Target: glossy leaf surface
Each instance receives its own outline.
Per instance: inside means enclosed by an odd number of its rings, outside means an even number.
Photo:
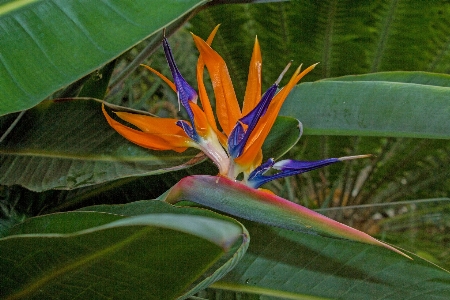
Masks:
[[[141,0],[131,2],[117,1],[65,1],[53,0],[51,1],[3,1],[0,5],[0,46],[2,53],[0,60],[1,94],[0,101],[0,115],[29,108],[37,104],[53,92],[99,68],[139,42],[167,26],[206,1],[194,0],[183,1],[169,0],[155,0],[151,1]]]
[[[178,208],[173,207],[164,202],[151,200],[147,201],[138,201],[122,205],[102,205],[86,207],[79,210],[80,211],[93,211],[109,213],[115,213],[128,216],[140,215],[150,213],[163,213],[169,210],[173,214],[179,214],[181,215],[188,214],[192,216],[204,216],[227,221],[231,221],[237,223],[234,219],[208,211],[209,210],[188,207]],[[219,261],[210,268],[207,272],[203,273],[199,279],[195,283],[190,286],[190,290],[185,293],[183,297],[186,296],[191,295],[195,292],[207,287],[212,283],[221,278],[237,265],[236,264],[243,258],[249,245],[250,239],[249,234],[245,227],[238,223],[241,227],[242,233],[242,240],[236,245]]]
[[[338,79],[299,84],[291,93],[285,103],[280,114],[294,117],[301,120],[305,128],[305,134],[353,135],[366,136],[383,136],[429,138],[449,138],[450,126],[448,119],[450,112],[450,87],[385,81],[342,81]]]
[[[173,299],[187,292],[193,283],[215,262],[224,255],[246,230],[236,222],[206,211],[192,214],[190,209],[180,208],[176,209],[168,205],[163,206],[159,201],[149,201],[140,204],[139,209],[145,207],[143,214],[128,206],[109,210],[115,213],[106,213],[99,209],[55,214],[32,218],[13,228],[8,236],[0,240],[0,262],[3,272],[0,284],[2,293],[8,300],[23,297],[46,298],[50,297],[73,298],[82,295],[87,298],[103,297],[161,299]]]

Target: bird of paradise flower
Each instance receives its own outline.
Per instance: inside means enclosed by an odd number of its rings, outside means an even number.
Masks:
[[[183,180],[171,190],[171,196],[167,197],[168,202],[176,202],[181,195],[201,202],[205,197],[201,194],[221,178],[226,182],[221,188],[226,194],[256,200],[260,209],[267,209],[286,221],[286,217],[307,227],[313,226],[333,235],[384,247],[408,257],[402,252],[393,247],[375,239],[364,233],[323,216],[315,212],[264,191],[257,190],[260,186],[272,180],[288,176],[299,174],[342,161],[371,156],[367,155],[350,156],[313,161],[283,160],[276,162],[272,157],[264,162],[261,148],[273,125],[284,101],[295,85],[318,64],[314,64],[302,71],[300,65],[295,71],[286,85],[280,89],[278,85],[292,63],[289,63],[275,82],[263,95],[261,89],[262,58],[258,40],[255,38],[242,110],[240,109],[226,64],[220,55],[210,47],[219,26],[216,26],[206,41],[192,34],[196,46],[200,53],[196,67],[198,87],[198,92],[187,83],[176,66],[169,44],[165,36],[163,42],[164,52],[173,77],[173,82],[156,70],[148,66],[142,65],[161,78],[177,93],[179,104],[186,110],[189,121],[170,118],[162,118],[125,112],[114,112],[119,118],[137,127],[139,130],[128,127],[110,117],[102,105],[103,113],[109,125],[129,141],[146,148],[156,150],[172,150],[180,153],[191,147],[199,149],[212,160],[220,171],[216,179],[205,176],[192,176]],[[214,93],[218,126],[205,86],[203,76],[205,65],[210,76]],[[275,174],[265,175],[269,169],[279,170]],[[283,227],[277,220],[266,222]],[[243,174],[241,182],[235,181],[239,174]],[[296,228],[296,224],[283,226],[292,229]],[[236,209],[233,214],[243,216]],[[201,107],[196,103],[199,98]]]
[[[189,147],[197,148],[204,152],[218,167],[220,175],[234,180],[239,174],[243,173],[243,182],[255,189],[268,181],[309,171],[344,160],[367,157],[367,155],[333,158],[315,161],[304,161],[284,160],[277,162],[270,158],[262,164],[262,144],[272,128],[282,104],[294,86],[317,65],[315,64],[301,72],[301,67],[297,68],[287,85],[278,92],[279,83],[289,67],[289,63],[274,84],[261,96],[261,78],[262,62],[259,44],[256,38],[250,65],[249,74],[242,110],[241,112],[225,62],[210,46],[218,28],[217,26],[206,41],[195,35],[193,39],[200,53],[197,65],[198,94],[181,75],[176,65],[167,38],[163,40],[164,51],[174,79],[174,84],[166,77],[149,66],[144,66],[164,80],[177,94],[180,103],[187,112],[190,122],[175,119],[154,117],[123,112],[115,112],[118,117],[136,126],[140,131],[133,129],[114,120],[103,110],[105,116],[111,126],[124,137],[137,145],[154,150],[173,150],[181,153]],[[211,78],[215,96],[217,118],[222,131],[218,128],[203,80],[203,71],[205,64]],[[281,171],[268,177],[263,174],[271,168]],[[196,104],[199,97],[202,109]]]

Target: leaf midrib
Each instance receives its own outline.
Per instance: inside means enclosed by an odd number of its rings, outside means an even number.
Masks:
[[[155,160],[160,160],[161,157],[154,158],[150,153],[148,156],[129,156],[107,155],[102,155],[88,154],[90,155],[75,153],[67,153],[52,151],[45,151],[39,150],[39,152],[28,149],[21,150],[13,149],[9,150],[5,149],[0,150],[0,155],[14,156],[51,158],[54,159],[65,159],[70,160],[91,161],[114,162],[120,161],[133,162],[149,162]],[[182,160],[184,156],[176,155],[178,156],[172,155],[174,156],[163,156],[164,161],[173,161]],[[186,161],[187,160],[193,157],[191,156],[185,156]]]
[[[221,281],[219,281],[214,283],[210,286],[211,288],[242,293],[246,293],[255,294],[262,296],[282,297],[283,299],[300,300],[326,300],[330,298],[325,298],[314,296],[297,293],[288,292],[280,290],[271,289],[266,287],[258,286],[246,285]]]

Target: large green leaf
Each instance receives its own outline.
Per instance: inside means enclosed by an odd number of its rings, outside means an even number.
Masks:
[[[425,138],[450,138],[450,125],[448,118],[450,111],[450,88],[441,86],[383,81],[339,81],[328,80],[311,83],[304,83],[299,85],[292,91],[279,114],[295,117],[302,121],[306,134],[354,135],[367,136],[420,137]]]
[[[235,221],[204,210],[196,210],[195,214],[191,208],[174,208],[157,201],[148,201],[126,206],[107,208],[95,207],[89,210],[56,214],[32,218],[12,228],[8,236],[0,240],[0,264],[3,271],[0,285],[2,294],[6,299],[29,298],[75,298],[81,295],[85,298],[91,299],[99,297],[129,299],[173,299],[187,293],[196,280],[201,279],[202,274],[222,257],[231,255],[226,253],[245,232],[244,228]],[[241,253],[223,270],[210,281],[216,280],[224,275],[239,259],[247,247],[246,238],[239,241]]]
[[[253,295],[259,299],[403,299],[448,299],[450,295],[450,273],[414,255],[414,260],[409,260],[394,253],[385,251],[378,247],[372,247],[367,245],[294,232],[243,221],[252,236],[252,242],[245,256],[238,266],[219,282],[215,283],[204,297],[208,299],[222,299],[226,297]]]
[[[102,205],[86,207],[79,210],[80,211],[94,211],[119,214],[129,216],[141,215],[149,213],[163,213],[169,211],[173,214],[179,214],[183,215],[187,214],[195,216],[205,216],[235,222],[235,220],[229,218],[203,209],[185,207],[181,208],[175,208],[163,202],[151,200],[149,201],[138,201],[122,205]],[[185,296],[190,295],[197,291],[205,288],[222,277],[235,267],[237,263],[241,260],[247,249],[250,241],[248,232],[245,227],[242,226],[242,241],[234,248],[229,251],[228,255],[223,256],[222,259],[212,266],[209,271],[205,272],[194,284],[192,284],[189,291],[185,293]]]
[[[39,191],[57,188],[67,189],[96,184],[124,177],[155,174],[170,171],[189,166],[184,164],[195,155],[196,151],[187,151],[181,154],[171,151],[150,151],[137,146],[127,141],[113,130],[107,123],[101,111],[101,105],[95,101],[80,101],[57,102],[48,101],[26,112],[18,124],[0,145],[0,183],[6,185],[19,184],[31,190]]]
[[[53,92],[99,68],[139,42],[174,22],[185,21],[180,18],[207,1],[197,0],[173,0],[103,1],[99,2],[86,0],[68,1],[53,0],[45,1],[24,0],[20,1],[11,0],[0,3],[0,47],[2,51],[0,58],[1,95],[0,100],[0,115],[29,108],[35,105]]]

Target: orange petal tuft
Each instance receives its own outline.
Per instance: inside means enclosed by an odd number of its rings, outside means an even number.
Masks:
[[[116,115],[123,120],[137,127],[141,130],[148,133],[157,134],[168,134],[181,135],[185,134],[182,128],[176,125],[177,119],[171,118],[163,118],[137,114],[124,112],[115,112]]]
[[[197,71],[198,93],[201,104],[207,120],[211,127],[218,137],[221,144],[226,148],[227,142],[227,138],[217,127],[216,121],[214,115],[210,102],[204,83],[203,75],[205,63],[204,62],[201,53],[198,58],[197,67]],[[217,25],[214,29],[210,34],[206,42],[210,46],[216,33],[220,25]]]
[[[110,126],[125,138],[130,141],[142,147],[154,150],[173,150],[177,152],[184,152],[188,147],[192,147],[192,142],[182,129],[178,127],[177,131],[172,130],[172,132],[168,131],[164,126],[173,121],[171,120],[167,121],[166,119],[141,115],[119,112],[121,118],[134,125],[144,131],[140,131],[133,129],[118,122],[111,118],[102,104],[102,110],[105,117]],[[153,125],[144,125],[143,120],[156,119],[151,121]],[[159,127],[159,130],[152,130],[154,126]],[[159,126],[156,126],[158,122],[156,121],[160,121]]]
[[[253,52],[250,64],[249,69],[247,84],[244,98],[242,114],[247,115],[252,109],[256,107],[261,98],[261,88],[262,64],[262,60],[260,48],[259,43],[256,37]]]

